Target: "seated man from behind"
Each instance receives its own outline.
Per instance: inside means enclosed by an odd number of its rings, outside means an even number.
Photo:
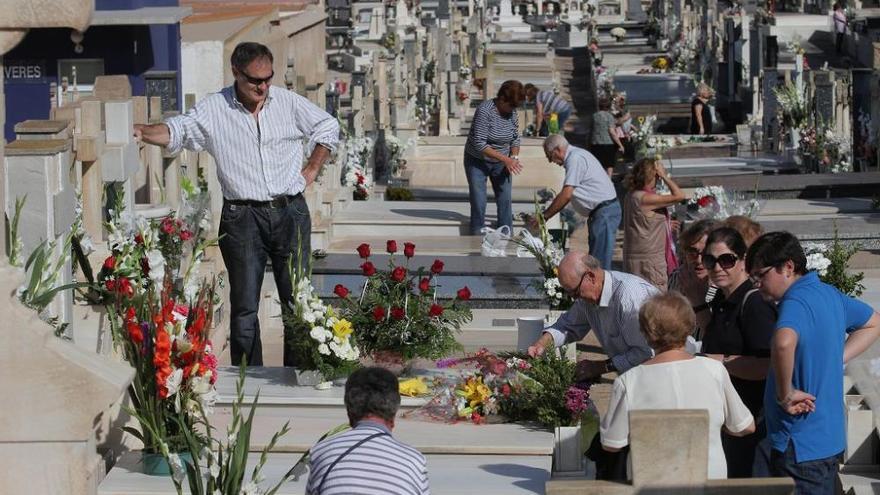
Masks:
[[[311,451],[308,483],[306,492],[311,495],[367,494],[414,495],[430,494],[425,457],[415,449],[394,439],[391,434],[395,424],[395,417],[400,405],[398,382],[395,376],[383,368],[370,367],[357,370],[348,378],[345,388],[344,402],[352,429],[319,442]]]

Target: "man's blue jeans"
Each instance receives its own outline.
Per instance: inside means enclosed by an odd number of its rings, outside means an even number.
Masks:
[[[495,227],[499,228],[505,225],[512,229],[512,201],[511,197],[512,185],[511,175],[504,165],[500,163],[487,162],[482,159],[475,158],[465,153],[464,160],[465,170],[469,188],[470,214],[469,235],[481,235],[481,231],[485,225],[485,214],[487,199],[487,190],[486,183],[487,177],[492,185],[496,201],[498,220]]]
[[[230,347],[232,364],[237,366],[245,356],[248,365],[263,366],[262,348],[258,315],[261,291],[267,260],[271,260],[277,290],[282,307],[292,301],[292,287],[288,269],[288,262],[291,256],[301,255],[307,271],[311,253],[310,243],[311,225],[309,210],[304,198],[300,193],[287,206],[280,208],[234,205],[224,201],[221,217],[219,246],[228,272],[230,296]],[[284,346],[284,366],[294,366],[285,341]]]
[[[775,477],[791,477],[795,482],[797,495],[832,495],[843,492],[838,473],[839,455],[826,458],[798,463],[796,459],[794,445],[790,440],[785,453],[772,449],[771,454],[771,475]]]
[[[603,269],[611,269],[611,264],[616,237],[616,234],[621,222],[622,212],[619,202],[616,201],[595,211],[591,214],[589,221],[589,254],[599,261]]]

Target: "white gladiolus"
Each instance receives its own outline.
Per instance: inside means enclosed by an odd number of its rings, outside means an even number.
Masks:
[[[183,368],[179,368],[172,372],[166,379],[166,387],[168,390],[168,397],[175,395],[179,390],[183,377]]]
[[[149,277],[155,286],[161,286],[165,276],[165,260],[161,252],[157,249],[154,249],[147,252],[147,260],[149,268]]]

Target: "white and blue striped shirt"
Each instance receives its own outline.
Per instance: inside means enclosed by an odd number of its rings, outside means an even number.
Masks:
[[[307,140],[309,151],[318,143],[334,151],[339,137],[339,125],[333,117],[300,95],[277,86],[270,86],[268,95],[256,119],[236,98],[234,86],[229,86],[202,99],[184,115],[172,117],[165,122],[170,132],[169,152],[173,154],[184,148],[196,151],[206,150],[212,155],[217,165],[217,172],[224,199],[266,201],[278,196],[295,195],[304,191],[306,184],[301,172],[304,160],[303,140]]]
[[[557,347],[569,342],[579,342],[592,328],[605,353],[609,356],[618,372],[622,373],[652,357],[653,353],[640,329],[639,320],[639,311],[643,303],[652,296],[659,293],[658,289],[640,277],[627,273],[605,270],[603,287],[598,305],[592,305],[581,299],[577,299],[572,307],[545,331],[551,334]]]
[[[393,438],[389,429],[377,422],[362,420],[355,428],[321,441],[311,449],[309,464],[309,476],[306,493],[310,495],[340,495],[349,494],[372,495],[429,495],[429,484],[425,457],[417,450]],[[358,446],[336,464],[319,491],[323,478],[336,459],[359,441],[380,432],[386,433]]]
[[[511,147],[519,147],[521,142],[519,130],[517,113],[514,109],[508,117],[501,116],[495,104],[493,99],[482,102],[476,109],[470,129],[465,148],[466,153],[473,157],[497,164],[496,160],[483,154],[484,148],[491,147],[505,156],[510,156]]]

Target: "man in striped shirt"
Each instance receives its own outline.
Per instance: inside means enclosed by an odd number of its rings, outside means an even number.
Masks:
[[[324,440],[311,449],[309,464],[309,476],[306,493],[310,495],[341,495],[345,494],[378,495],[429,495],[429,486],[425,457],[415,449],[393,438],[391,434],[395,424],[395,417],[400,404],[397,378],[384,368],[371,367],[358,369],[346,381],[344,401],[352,429]]]
[[[148,143],[166,147],[170,153],[176,153],[185,148],[196,151],[206,150],[213,156],[224,200],[220,223],[220,249],[229,275],[231,315],[230,347],[233,366],[245,358],[248,365],[263,365],[258,314],[261,287],[267,261],[270,260],[282,305],[291,302],[292,289],[287,267],[290,256],[301,256],[303,265],[309,265],[311,222],[303,191],[315,180],[338,140],[339,128],[335,119],[300,95],[269,84],[274,75],[272,54],[265,45],[247,42],[237,45],[230,59],[235,83],[202,99],[184,115],[173,117],[160,124],[134,126],[134,138]],[[303,140],[311,151],[307,164],[303,168]],[[294,365],[286,345],[283,364]]]
[[[539,136],[546,136],[549,134],[548,129],[548,122],[552,114],[556,112],[558,121],[559,131],[563,131],[565,123],[570,116],[573,110],[571,104],[563,97],[553,91],[545,90],[540,90],[530,83],[525,85],[526,97],[527,101],[535,105],[535,129]]]
[[[549,327],[528,351],[530,355],[540,355],[548,347],[581,341],[592,328],[609,360],[583,360],[578,363],[577,374],[579,380],[590,380],[612,371],[622,373],[652,357],[653,353],[640,330],[639,311],[645,301],[659,292],[653,285],[637,276],[621,272],[602,269],[598,260],[590,255],[573,252],[565,256],[559,266],[559,281],[564,291],[576,300],[574,305]]]

